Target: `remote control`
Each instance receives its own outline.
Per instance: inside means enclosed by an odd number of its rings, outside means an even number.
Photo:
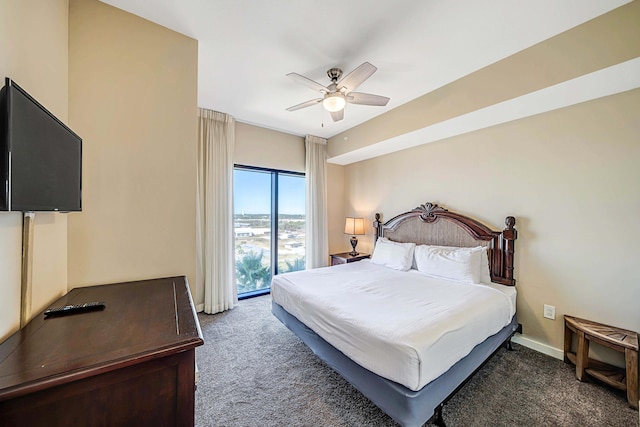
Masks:
[[[104,302],[88,302],[82,304],[72,305],[68,305],[60,307],[56,307],[45,310],[44,313],[45,317],[58,316],[77,313],[104,309],[106,305]]]

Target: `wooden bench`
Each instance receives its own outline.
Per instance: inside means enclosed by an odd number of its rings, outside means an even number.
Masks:
[[[586,374],[620,390],[626,391],[629,406],[638,410],[638,334],[635,332],[574,317],[565,315],[564,356],[565,362],[570,362],[576,365],[576,376],[579,381],[587,380]],[[599,344],[620,352],[624,353],[626,369],[619,368],[588,358],[590,342]],[[572,337],[573,333],[577,334],[577,353],[572,353]]]

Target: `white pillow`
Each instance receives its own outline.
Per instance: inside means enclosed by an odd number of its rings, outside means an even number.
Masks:
[[[481,253],[483,252],[484,247],[464,248],[437,246],[420,245],[415,248],[415,258],[418,271],[433,277],[448,279],[470,284],[480,284]]]
[[[468,249],[479,250],[481,256],[479,266],[479,273],[480,283],[488,284],[492,283],[490,271],[489,266],[488,251],[487,247],[480,246],[472,248],[462,248],[446,246],[436,246],[438,247],[448,249]],[[413,268],[417,269],[416,263],[414,259]]]
[[[480,273],[480,282],[485,284],[489,284],[492,282],[489,268],[488,249],[485,247],[483,247],[481,252]]]
[[[407,271],[411,268],[413,260],[415,244],[413,243],[405,243],[395,242],[383,237],[377,239],[377,241],[372,255],[371,262],[377,264],[385,266],[396,270]]]

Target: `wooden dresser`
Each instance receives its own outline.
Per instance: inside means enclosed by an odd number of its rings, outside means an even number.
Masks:
[[[106,303],[104,310],[47,318],[40,313],[31,322],[0,345],[0,425],[5,426],[194,426],[194,394],[195,348],[204,343],[185,276],[150,280],[77,288],[55,302],[51,307],[80,304],[91,301],[102,301]]]

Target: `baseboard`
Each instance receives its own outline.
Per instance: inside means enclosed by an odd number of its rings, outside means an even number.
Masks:
[[[200,304],[197,304],[196,307],[196,312],[202,312],[204,309],[204,303]]]
[[[539,342],[525,336],[519,334],[513,335],[512,341],[523,346],[534,350],[558,359],[563,360],[564,358],[564,351]]]

